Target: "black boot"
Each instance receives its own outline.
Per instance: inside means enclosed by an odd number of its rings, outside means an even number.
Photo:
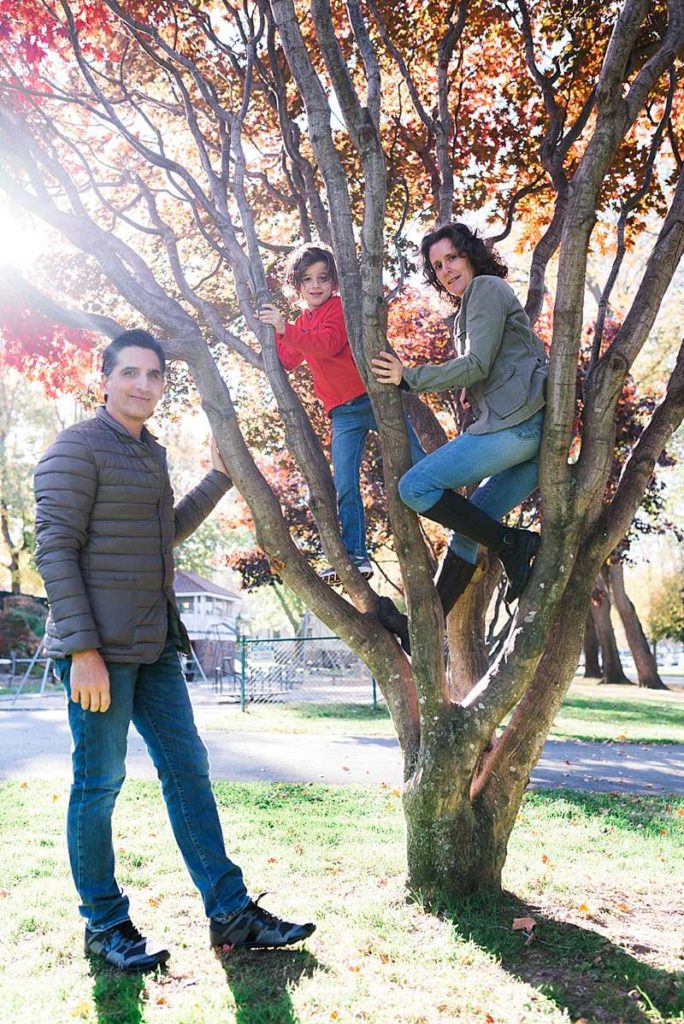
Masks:
[[[517,529],[507,529],[504,534],[499,546],[493,549],[503,564],[509,583],[506,595],[506,601],[510,602],[519,597],[527,582],[530,574],[533,561],[541,542],[541,537],[532,531]]]
[[[532,562],[542,539],[531,531],[507,528],[465,498],[453,491],[445,490],[437,503],[420,514],[491,549],[501,560],[509,580],[509,586],[506,596],[506,601],[511,601],[520,595],[529,577]]]
[[[435,584],[442,606],[445,618],[447,617],[460,596],[464,593],[476,570],[476,565],[468,562],[447,548],[435,580]]]
[[[459,597],[463,594],[475,571],[476,565],[469,563],[448,549],[439,568],[435,584],[441,602],[445,617],[449,614]],[[400,612],[392,600],[387,597],[379,597],[376,610],[379,620],[389,631],[399,638],[402,648],[407,654],[411,653],[407,616]]]
[[[383,626],[400,640],[401,646],[405,653],[410,655],[411,651],[408,627],[408,617],[400,611],[389,597],[382,596],[377,600],[376,613]]]

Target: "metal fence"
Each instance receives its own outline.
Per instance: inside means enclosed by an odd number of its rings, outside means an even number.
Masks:
[[[371,704],[374,708],[381,697],[367,667],[338,636],[300,637],[271,639],[242,637],[236,641],[234,657],[226,657],[215,671],[214,688],[227,696],[232,696],[243,705],[260,702],[330,702]]]

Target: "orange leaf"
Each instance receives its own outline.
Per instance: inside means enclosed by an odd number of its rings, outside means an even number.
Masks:
[[[275,857],[270,857],[267,859],[267,863],[277,863],[277,860],[279,860]]]
[[[622,733],[616,736],[616,740],[622,742],[627,741],[628,738],[626,734]]]
[[[578,908],[578,910],[582,913],[589,913],[589,909],[586,903],[582,903]]]
[[[51,799],[53,803],[57,802],[59,799],[59,795],[57,794],[53,794]]]
[[[357,964],[353,964],[349,965],[348,970],[353,973],[360,973],[361,967]]]
[[[677,808],[676,812],[676,815],[680,816],[684,816],[684,808]]]
[[[159,899],[153,897],[149,897],[148,902],[149,906],[153,908],[158,907],[160,903]]]
[[[402,792],[398,789],[394,789],[391,791],[391,795],[395,797],[400,797]]]
[[[536,926],[536,920],[531,917],[521,917],[513,920],[512,926],[512,930],[517,931],[519,930],[530,931]]]
[[[546,854],[542,854],[541,861],[542,859],[542,863],[550,863],[550,859],[548,855]]]
[[[624,903],[618,903],[617,905],[617,909],[618,909],[625,913],[630,913],[631,909],[627,904],[623,902]]]
[[[337,1011],[333,1010],[330,1015],[330,1019],[332,1020],[336,1020],[340,1017]]]
[[[23,789],[27,789],[28,787],[28,782],[25,782],[25,781],[20,784],[20,788]]]

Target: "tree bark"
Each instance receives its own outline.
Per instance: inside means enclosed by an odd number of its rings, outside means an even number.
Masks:
[[[621,662],[610,614],[611,604],[609,592],[603,577],[598,575],[595,582],[595,591],[599,592],[600,596],[592,605],[592,614],[600,647],[603,670],[601,684],[627,684],[631,682],[624,672]]]
[[[592,613],[591,610],[587,613],[583,643],[585,665],[584,678],[601,678],[602,674],[600,662],[600,647]]]
[[[621,562],[608,565],[608,574],[611,593],[622,622],[638,675],[638,686],[651,689],[667,689],[658,673],[656,659],[650,649],[635,608],[626,591],[624,581],[624,568]]]

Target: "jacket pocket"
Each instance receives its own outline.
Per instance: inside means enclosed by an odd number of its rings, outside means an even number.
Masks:
[[[484,402],[488,405],[498,418],[503,419],[511,415],[523,406],[528,398],[523,382],[515,368],[511,368],[508,372],[483,394]]]
[[[137,583],[135,575],[106,573],[100,574],[90,573],[87,582],[88,596],[102,646],[128,647],[134,645],[138,608]]]

